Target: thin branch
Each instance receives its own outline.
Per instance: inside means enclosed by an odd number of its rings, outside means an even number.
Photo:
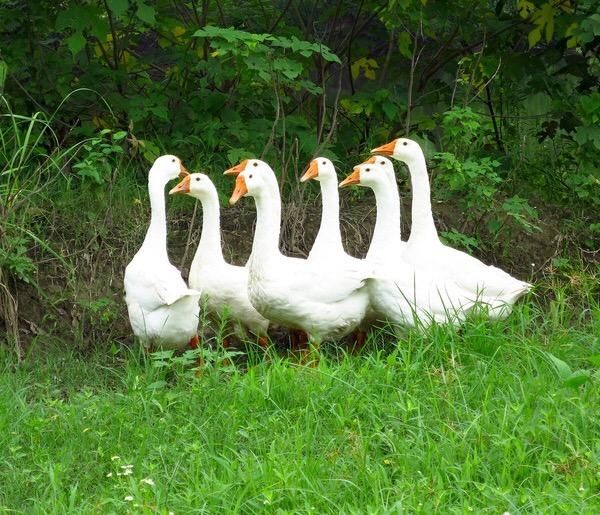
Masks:
[[[281,12],[273,24],[269,27],[268,32],[272,33],[283,18],[287,12],[292,2],[292,0],[288,0],[286,4]]]
[[[323,147],[325,147],[329,142],[334,133],[337,126],[337,117],[339,110],[339,98],[341,93],[342,87],[342,75],[343,75],[341,67],[338,73],[338,83],[336,95],[334,101],[333,107],[333,111],[330,128],[325,138],[321,141],[317,147],[314,152],[313,157],[316,157]]]
[[[112,11],[108,5],[107,1],[103,0],[103,3],[108,16],[109,24],[112,36],[113,55],[114,63],[114,69],[117,70],[119,66],[119,60],[118,41],[116,32],[114,24],[113,15]]]
[[[276,128],[279,121],[280,115],[280,99],[277,86],[275,82],[274,89],[276,100],[276,108],[275,119],[274,119],[269,139],[265,145],[261,154],[261,159],[263,159],[267,152],[273,144],[275,137]]]

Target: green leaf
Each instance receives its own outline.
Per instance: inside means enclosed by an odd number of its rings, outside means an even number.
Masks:
[[[529,32],[528,36],[528,40],[529,46],[531,49],[533,47],[540,41],[541,37],[541,27],[537,27],[535,28]]]
[[[596,354],[591,356],[587,358],[591,363],[597,367],[600,367],[600,354]]]
[[[107,0],[108,6],[115,16],[119,17],[124,14],[127,10],[129,6],[129,0]]]
[[[573,371],[567,363],[548,352],[545,352],[545,354],[555,369],[559,378],[563,381],[565,381],[573,375]]]
[[[564,382],[564,386],[570,387],[572,388],[576,388],[590,380],[591,380],[591,373],[586,370],[577,370],[570,375]]]
[[[395,120],[397,117],[398,113],[398,109],[397,105],[392,102],[388,100],[385,101],[381,103],[381,107],[384,113],[389,120]]]
[[[150,25],[155,25],[155,13],[156,13],[154,8],[144,3],[140,2],[136,13],[137,17],[142,21]]]
[[[399,34],[398,41],[398,47],[400,54],[409,59],[412,57],[412,37],[410,33],[406,31]]]
[[[160,148],[156,144],[151,141],[145,140],[138,140],[143,157],[149,162],[152,163],[161,153]]]
[[[230,164],[236,164],[245,159],[249,159],[255,157],[255,155],[247,150],[242,148],[233,148],[227,151],[227,157]]]
[[[85,47],[86,41],[85,37],[83,36],[81,32],[77,31],[70,36],[66,39],[67,45],[73,56],[77,54]]]

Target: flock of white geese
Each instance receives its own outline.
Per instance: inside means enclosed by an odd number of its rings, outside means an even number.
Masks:
[[[254,197],[257,220],[251,254],[245,266],[236,266],[226,262],[222,254],[219,204],[217,190],[207,174],[188,172],[176,156],[166,155],[157,158],[149,173],[151,220],[143,244],[125,270],[124,284],[129,317],[133,331],[146,347],[172,349],[197,346],[200,308],[209,319],[221,320],[225,313],[232,329],[241,337],[252,336],[265,347],[269,326],[277,326],[304,332],[313,348],[317,348],[323,340],[337,339],[356,331],[360,341],[370,324],[380,320],[404,326],[426,327],[433,323],[459,324],[474,309],[482,309],[493,319],[507,316],[516,300],[531,289],[531,285],[440,242],[432,214],[429,179],[424,155],[418,143],[410,139],[400,138],[373,150],[371,158],[353,168],[353,172],[339,184],[339,188],[355,185],[372,188],[376,201],[377,216],[372,240],[365,259],[359,259],[346,253],[340,233],[338,180],[332,161],[321,157],[313,159],[300,181],[314,179],[320,183],[322,203],[321,226],[307,259],[286,256],[280,252],[281,199],[276,174],[266,162],[250,158],[224,172],[236,178],[230,205],[245,197]],[[201,238],[190,268],[189,286],[168,259],[164,188],[167,183],[178,177],[182,180],[168,193],[189,195],[201,201],[203,218]],[[400,201],[393,164],[385,155],[404,162],[409,170],[412,186],[412,228],[407,242],[400,239]]]

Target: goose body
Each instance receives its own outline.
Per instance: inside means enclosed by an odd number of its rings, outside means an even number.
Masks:
[[[235,203],[243,196],[252,196],[256,200],[257,220],[252,252],[248,264],[249,268],[248,295],[252,304],[264,317],[277,324],[306,332],[313,344],[318,345],[323,339],[343,337],[355,329],[364,317],[368,304],[368,293],[365,285],[366,275],[361,267],[354,266],[352,261],[336,264],[335,269],[313,260],[285,257],[279,250],[281,203],[276,177],[272,169],[261,160],[247,160],[224,173],[237,176],[236,187],[229,203]]]
[[[374,266],[374,277],[367,280],[371,306],[380,319],[403,325],[424,327],[434,322],[441,323],[459,323],[474,304],[468,292],[442,273],[430,266],[410,263],[404,257],[406,246],[400,239],[399,221],[400,217],[399,195],[396,183],[391,181],[389,171],[393,166],[389,160],[383,157],[378,157],[355,167],[353,173],[341,183],[340,187],[357,184],[373,188],[377,205],[377,218],[372,241],[367,257]]]
[[[518,280],[499,268],[485,264],[476,258],[446,245],[440,241],[435,225],[431,208],[430,187],[424,154],[417,142],[404,138],[398,138],[390,143],[374,149],[375,153],[391,156],[407,164],[409,170],[413,192],[411,233],[405,248],[404,257],[407,263],[425,265],[441,271],[449,276],[483,306],[487,307],[489,315],[494,318],[501,318],[508,315],[515,301],[530,290],[532,286],[528,283]]]
[[[195,339],[197,335],[200,293],[187,287],[178,269],[169,262],[166,246],[166,222],[164,188],[168,181],[187,173],[177,157],[165,155],[158,158],[149,172],[149,188],[151,207],[151,221],[142,245],[126,268],[124,279],[125,296],[131,325],[134,333],[146,347],[170,349],[183,348]]]
[[[248,297],[248,267],[231,265],[223,258],[220,227],[220,211],[217,191],[213,183],[206,174],[194,173],[186,177],[170,191],[170,194],[187,194],[200,200],[202,205],[203,217],[201,238],[190,268],[189,279],[189,286],[202,293],[201,303],[209,317],[216,323],[226,320],[232,324],[237,336],[242,337],[249,331],[259,338],[266,336],[269,323],[252,305]]]

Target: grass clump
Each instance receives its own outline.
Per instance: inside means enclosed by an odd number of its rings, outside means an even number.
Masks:
[[[3,466],[0,470],[0,508],[28,512],[188,512],[192,507],[201,512],[343,512],[350,513],[423,512],[594,512],[600,508],[598,388],[600,306],[592,300],[584,309],[569,308],[563,294],[548,309],[523,302],[506,322],[470,321],[460,330],[436,326],[424,334],[411,332],[396,340],[384,329],[374,332],[362,356],[331,353],[313,370],[275,356],[244,371],[231,366],[208,366],[198,378],[184,363],[187,358],[145,360],[124,349],[108,357],[103,351],[84,359],[73,353],[34,346],[30,357],[18,366],[6,355],[0,381],[0,444]]]

